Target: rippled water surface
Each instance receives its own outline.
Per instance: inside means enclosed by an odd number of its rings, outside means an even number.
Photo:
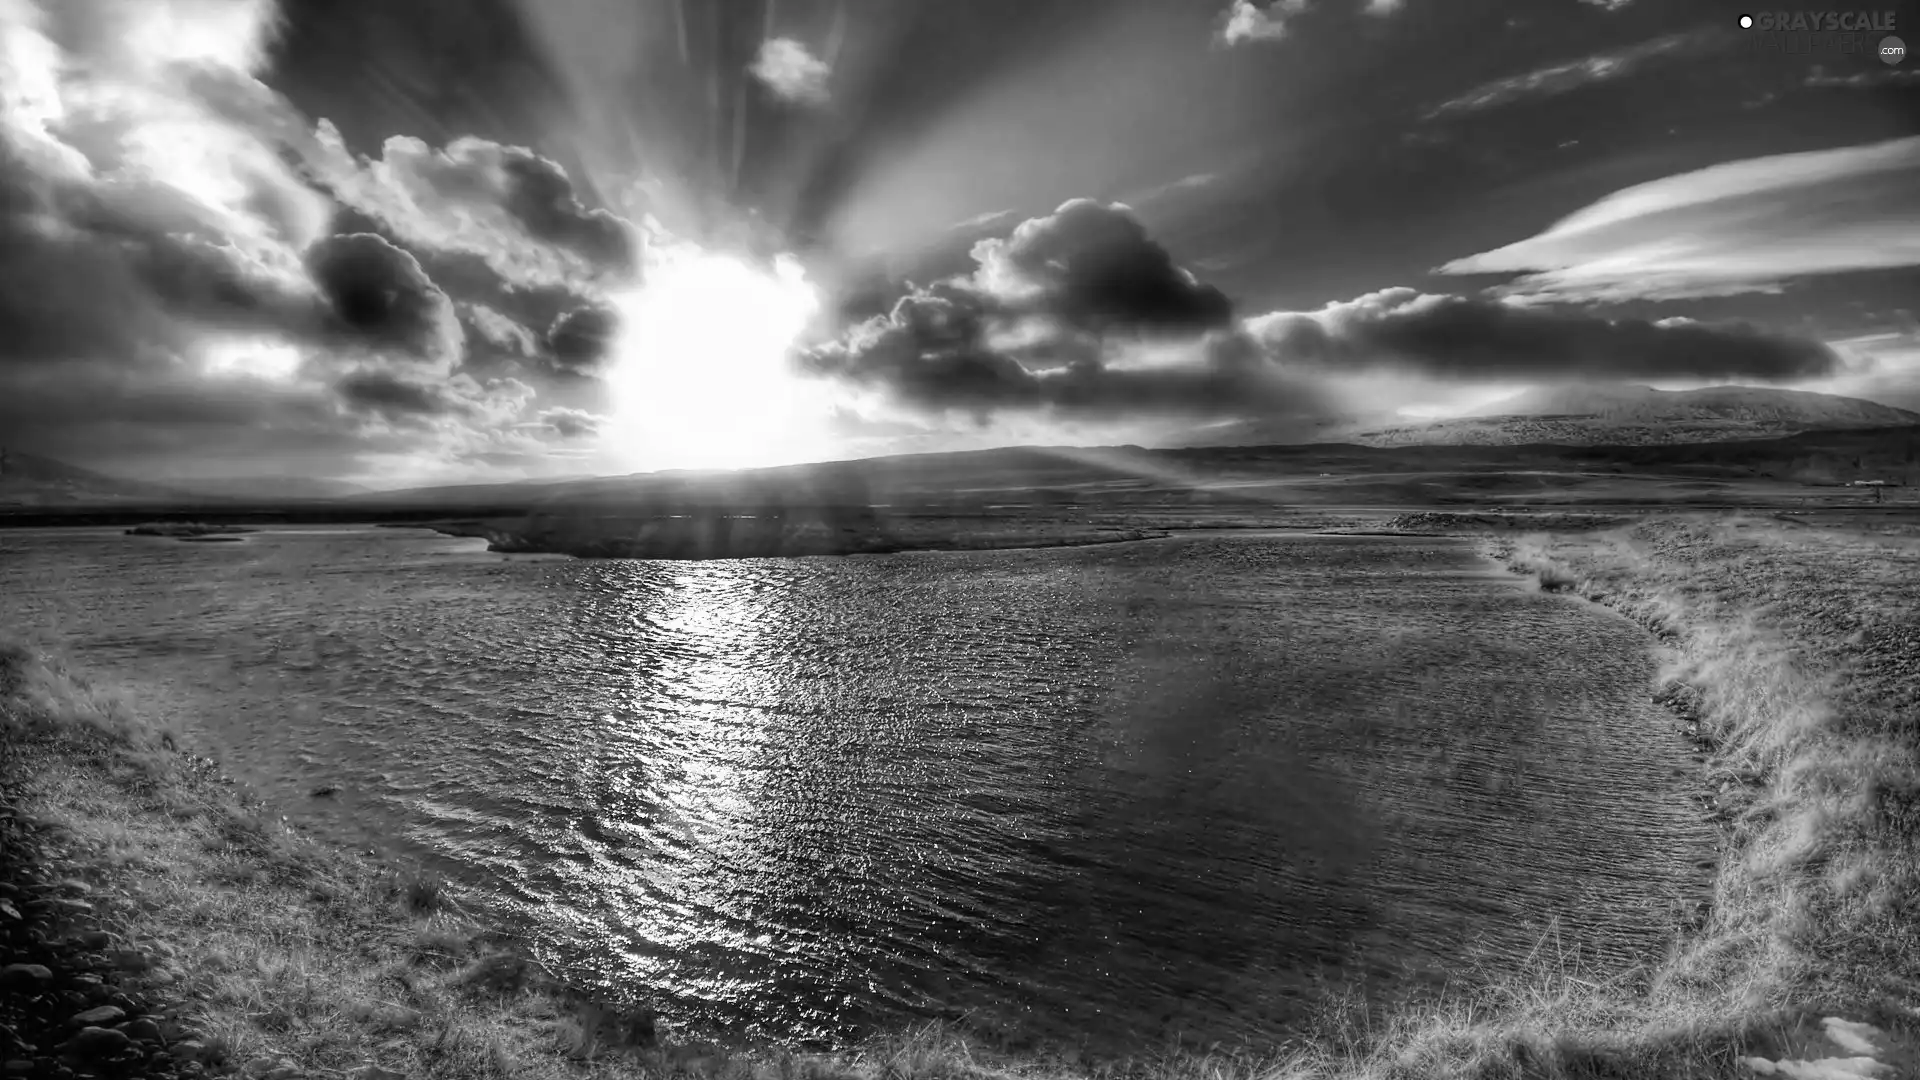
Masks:
[[[1680,744],[1647,696],[1651,666],[1638,630],[1600,611],[1517,587],[1456,539],[1272,536],[1190,538],[1063,550],[671,563],[498,557],[467,541],[391,529],[272,530],[233,544],[191,544],[98,531],[0,531],[0,618],[115,678],[141,702],[182,715],[245,777],[324,832],[393,846],[464,875],[578,974],[652,1000],[680,1023],[781,1038],[832,1036],[911,1013],[980,1008],[1034,1033],[1132,1049],[1173,1038],[1262,1041],[1283,1032],[1331,978],[1407,986],[1456,970],[1477,946],[1522,955],[1549,921],[1600,965],[1626,965],[1661,947],[1675,905],[1697,894],[1712,838],[1687,807]],[[342,786],[335,800],[307,796],[320,783]]]

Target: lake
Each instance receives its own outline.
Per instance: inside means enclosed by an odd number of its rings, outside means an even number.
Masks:
[[[230,544],[191,544],[101,530],[0,530],[0,619],[123,689],[140,708],[171,714],[289,816],[328,836],[396,851],[459,877],[577,978],[653,1004],[684,1029],[791,1041],[844,1039],[870,1025],[967,1010],[1010,1031],[1121,1053],[1184,1042],[1270,1043],[1344,982],[1390,997],[1468,970],[1497,972],[1547,932],[1604,972],[1654,958],[1707,882],[1715,835],[1688,802],[1694,772],[1674,723],[1649,697],[1653,666],[1642,631],[1597,607],[1527,589],[1456,538],[1209,535],[1081,548],[696,562],[593,561],[486,554],[480,542],[407,529],[270,529]]]

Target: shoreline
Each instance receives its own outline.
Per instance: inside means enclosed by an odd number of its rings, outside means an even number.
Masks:
[[[260,1076],[345,1075],[605,1076],[670,1074],[961,1078],[1138,1076],[1177,1080],[1383,1076],[1764,1076],[1755,1064],[1863,1055],[1920,1069],[1920,976],[1904,938],[1874,953],[1882,977],[1856,982],[1864,952],[1824,961],[1813,946],[1892,927],[1888,915],[1770,899],[1824,879],[1793,862],[1779,879],[1752,871],[1801,825],[1792,812],[1794,757],[1776,748],[1761,769],[1743,758],[1769,726],[1814,715],[1761,713],[1769,699],[1739,696],[1741,680],[1805,675],[1836,642],[1741,631],[1755,611],[1735,578],[1694,579],[1738,531],[1777,555],[1783,575],[1821,552],[1766,534],[1770,524],[1657,520],[1606,531],[1533,536],[1467,531],[1508,570],[1624,614],[1655,636],[1666,677],[1653,693],[1681,723],[1706,736],[1701,767],[1725,841],[1713,908],[1676,954],[1653,966],[1643,987],[1583,982],[1579,973],[1542,967],[1497,987],[1458,987],[1392,1015],[1329,1015],[1313,1032],[1261,1059],[1227,1053],[1108,1064],[991,1045],[977,1034],[941,1024],[822,1054],[676,1041],[640,1009],[578,995],[542,971],[511,943],[462,913],[453,887],[302,836],[191,753],[185,733],[156,729],[128,704],[100,697],[79,678],[20,650],[0,651],[0,723],[8,737],[6,823],[32,821],[54,839],[33,896],[40,912],[72,915],[49,941],[102,932],[110,939],[90,962],[131,951],[152,963],[115,976],[113,993],[147,998],[101,1031],[155,1017],[167,1065],[137,1075],[211,1075],[247,1066]],[[1768,683],[1773,699],[1816,711],[1833,687],[1813,679]],[[1881,877],[1914,880],[1890,850]],[[65,881],[85,886],[84,911],[55,902],[77,895]],[[1784,906],[1799,923],[1785,926],[1767,909]],[[1695,603],[1683,585],[1726,600]],[[1850,846],[1839,857],[1850,867],[1863,858]]]
[[[912,527],[895,520],[886,526],[842,526],[813,521],[790,524],[782,520],[651,518],[559,525],[488,520],[454,520],[382,527],[426,529],[449,536],[487,539],[487,551],[506,554],[555,554],[586,558],[698,561],[725,559],[895,554],[923,551],[1017,550],[1119,543],[1166,538],[1169,530],[1118,525],[1072,526],[1013,518],[935,518],[942,528]]]

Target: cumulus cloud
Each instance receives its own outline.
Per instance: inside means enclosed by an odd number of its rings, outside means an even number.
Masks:
[[[584,439],[597,435],[607,421],[605,417],[581,409],[565,407],[555,407],[541,411],[537,418],[538,423],[564,439]]]
[[[1444,264],[1439,272],[1457,274],[1524,274],[1506,288],[1513,294],[1567,300],[1669,299],[1779,290],[1783,282],[1798,276],[1920,265],[1920,136],[1871,144],[1741,160],[1645,183],[1614,193],[1560,221],[1538,236]]]
[[[469,341],[468,366],[516,368],[569,377],[590,377],[599,375],[618,327],[618,318],[608,299],[607,284],[622,284],[622,277],[609,282],[578,278],[520,278],[504,273],[484,254],[463,247],[440,247],[416,238],[411,239],[379,218],[355,207],[342,205],[336,212],[331,226],[336,233],[370,232],[415,258],[433,283],[453,300]]]
[[[1252,0],[1234,0],[1226,12],[1218,37],[1224,44],[1233,45],[1251,42],[1280,40],[1287,35],[1289,19],[1311,8],[1311,0],[1279,0],[1265,5],[1257,4]]]
[[[1313,8],[1313,0],[1233,0],[1223,14],[1217,36],[1218,41],[1229,46],[1255,42],[1282,40],[1290,35],[1292,20]],[[1394,14],[1404,7],[1404,0],[1355,0],[1361,12],[1369,16],[1383,18]]]
[[[472,137],[461,137],[438,149],[408,135],[387,138],[377,159],[350,154],[336,128],[322,120],[311,135],[282,129],[309,174],[336,198],[377,219],[404,240],[478,255],[510,282],[547,285],[583,276],[619,280],[633,277],[639,262],[639,233],[631,223],[605,209],[589,209],[580,199],[564,167],[529,150]]]
[[[595,371],[608,359],[620,326],[618,313],[608,305],[590,305],[572,309],[557,316],[550,325],[545,340],[556,369],[568,374],[581,375]]]
[[[971,251],[977,266],[971,285],[1009,312],[1032,312],[1056,317],[1080,329],[1189,332],[1224,326],[1231,320],[1232,304],[1219,289],[1200,283],[1191,273],[1176,265],[1169,252],[1149,237],[1143,224],[1124,206],[1077,198],[1062,205],[1053,214],[1021,222],[1009,237],[981,240]]]
[[[783,100],[810,105],[824,105],[830,98],[829,83],[832,73],[829,65],[812,54],[802,42],[789,38],[772,38],[763,42],[747,70],[777,97]]]
[[[413,256],[373,234],[357,233],[329,237],[306,250],[306,264],[336,323],[349,339],[390,348],[403,355],[424,358],[447,370],[457,361],[465,338],[449,298],[431,281]]]
[[[1424,294],[1409,288],[1392,288],[1305,313],[1275,312],[1248,319],[1245,330],[1275,361],[1297,371],[1352,372],[1364,369],[1395,369],[1448,380],[1575,379],[1739,379],[1789,381],[1833,374],[1843,366],[1839,355],[1822,343],[1739,325],[1709,325],[1685,319],[1608,319],[1586,314],[1522,306],[1487,298]]]
[[[510,371],[479,375],[467,369],[481,345],[505,355],[538,351],[553,320],[596,299],[595,281],[632,281],[637,243],[628,223],[584,206],[558,166],[528,151],[467,139],[440,150],[390,141],[379,160],[352,159],[329,126],[304,119],[259,79],[276,22],[268,0],[0,0],[0,421],[16,444],[93,461],[166,457],[205,465],[238,458],[315,474],[348,471],[355,456],[447,460],[537,447],[517,425],[536,393]],[[448,275],[474,295],[457,298],[435,280],[443,269]]]
[[[841,339],[810,349],[799,358],[803,370],[878,391],[909,409],[930,412],[956,411],[981,417],[1005,410],[1100,416],[1131,414],[1212,415],[1245,408],[1282,410],[1307,393],[1271,368],[1233,327],[1232,306],[1224,295],[1178,266],[1125,206],[1074,199],[1045,216],[1022,222],[1008,237],[983,240],[973,247],[973,273],[912,289],[886,312],[852,327]]]
[[[1156,419],[1276,419],[1318,416],[1393,390],[1393,382],[1426,387],[1564,379],[1740,379],[1789,381],[1833,374],[1844,367],[1841,358],[1822,344],[1739,325],[1711,325],[1684,320],[1615,320],[1480,297],[1423,294],[1405,287],[1384,290],[1308,312],[1272,312],[1237,321],[1223,296],[1175,266],[1124,208],[1074,201],[1049,216],[1025,222],[1006,238],[976,245],[974,272],[910,289],[886,311],[799,355],[801,370],[877,394],[908,415],[968,416],[981,421],[1004,414],[1108,421]]]

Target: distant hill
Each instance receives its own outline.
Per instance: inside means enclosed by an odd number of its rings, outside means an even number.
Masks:
[[[1190,428],[1158,444],[1169,447],[1207,447],[1293,445],[1334,442],[1352,442],[1359,432],[1384,428],[1395,424],[1395,414],[1380,412],[1366,415],[1347,415],[1307,418],[1235,420]]]
[[[1854,398],[1812,392],[1741,386],[1712,387],[1686,391],[1663,391],[1644,386],[1619,384],[1579,384],[1538,388],[1494,403],[1471,415],[1436,422],[1373,428],[1349,433],[1344,440],[1372,446],[1447,445],[1497,445],[1650,446],[1777,438],[1808,432],[1886,428],[1920,423],[1920,413]]]
[[[0,452],[0,505],[27,506],[56,506],[125,501],[156,501],[180,499],[184,493],[162,485],[122,479],[35,455],[8,450]]]
[[[366,487],[342,481],[304,477],[265,477],[176,480],[157,482],[121,478],[37,455],[8,450],[0,452],[0,506],[70,506],[129,503],[156,504],[210,504],[235,500],[277,502],[295,500],[332,500],[366,493]]]
[[[371,489],[350,482],[313,477],[281,476],[178,480],[169,483],[173,489],[192,495],[251,500],[268,499],[333,499],[365,494]]]

